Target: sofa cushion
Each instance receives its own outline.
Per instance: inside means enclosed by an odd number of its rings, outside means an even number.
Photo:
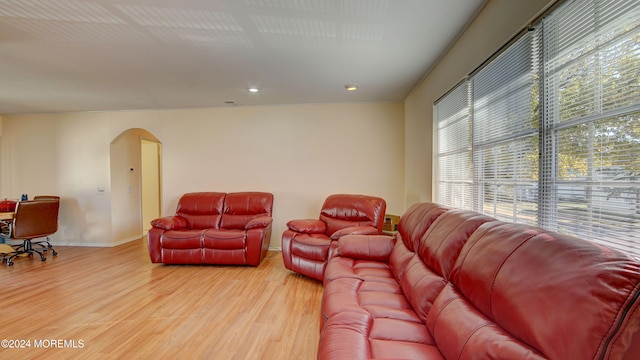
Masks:
[[[202,264],[203,262],[202,257],[203,259],[202,248],[186,249],[180,249],[162,248],[160,252],[163,262],[171,264]]]
[[[332,281],[324,288],[321,312],[321,326],[326,321],[343,312],[358,313],[358,312],[370,314],[374,318],[380,318],[395,319],[399,321],[406,321],[423,324],[403,294],[397,282],[364,281],[356,278],[340,278]]]
[[[343,256],[336,256],[328,263],[325,271],[324,284],[325,288],[332,281],[339,278],[353,278],[363,280],[375,280],[366,282],[366,284],[374,282],[378,283],[385,282],[398,284],[392,272],[388,263],[366,260],[361,260],[354,258]]]
[[[329,239],[323,234],[301,234],[294,237],[291,242],[291,251],[293,255],[301,256],[306,259],[325,262],[328,257],[328,249],[330,245]]]
[[[321,210],[320,219],[327,224],[326,235],[330,236],[338,230],[346,227],[361,226],[374,226],[379,234],[382,229],[383,218],[386,210],[386,204],[383,199],[375,197],[362,195],[340,194],[336,194],[326,198]]]
[[[246,231],[242,230],[214,229],[209,229],[204,231],[202,238],[202,247],[212,249],[244,249],[246,246],[245,239],[246,241]]]
[[[554,357],[545,357],[535,349],[511,335],[478,310],[469,304],[464,297],[453,285],[448,284],[436,300],[431,311],[427,325],[441,353],[448,359],[466,359],[471,358],[486,359],[495,358],[497,354],[502,359],[554,359]],[[553,324],[553,320],[546,319],[547,326]],[[557,359],[579,359],[570,356]]]
[[[202,238],[203,230],[190,230],[186,229],[184,230],[171,230],[165,231],[160,239],[160,243],[162,248],[173,249],[187,249],[202,248]]]
[[[229,193],[226,197],[220,222],[220,228],[229,229],[245,229],[247,225],[252,219],[266,216],[271,218],[273,201],[273,194],[261,192],[239,192],[235,193]]]
[[[422,323],[424,323],[435,299],[446,284],[446,280],[439,274],[435,272],[424,264],[418,256],[414,256],[410,261],[400,280],[400,284],[403,294],[409,301],[412,309],[416,312]]]
[[[395,243],[395,239],[393,237],[385,235],[371,235],[367,236],[351,235],[347,235],[342,237],[338,243],[338,248],[337,255],[357,260],[371,260],[374,262],[388,263],[391,251]]]
[[[196,192],[184,194],[180,199],[177,206],[176,215],[187,219],[187,228],[192,229],[198,229],[219,228],[220,224],[220,220],[226,195],[225,193],[213,192]]]
[[[496,219],[476,212],[466,210],[454,209],[444,213],[435,220],[432,225],[425,234],[419,241],[417,251],[421,260],[432,270],[446,279],[448,279],[451,271],[464,245],[477,228],[483,224],[492,221],[497,221]]]
[[[436,219],[451,208],[432,203],[418,203],[410,207],[402,216],[398,224],[398,233],[399,237],[405,244],[408,250],[415,251],[418,242],[424,235]]]
[[[318,360],[331,359],[366,360],[373,358],[369,341],[369,332],[373,318],[368,313],[340,313],[329,320],[320,335],[317,358]]]
[[[317,359],[344,359],[357,360],[380,359],[423,359],[438,360],[443,359],[428,332],[421,323],[402,321],[392,319],[374,318],[371,314],[364,312],[341,312],[327,321],[321,333]]]
[[[247,252],[243,249],[218,249],[202,248],[202,262],[205,264],[232,265],[233,264],[247,264]]]

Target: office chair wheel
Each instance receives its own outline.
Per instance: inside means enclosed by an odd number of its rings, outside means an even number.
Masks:
[[[58,252],[57,254],[57,250],[56,252],[53,248],[52,250],[52,254],[53,256],[57,256]]]

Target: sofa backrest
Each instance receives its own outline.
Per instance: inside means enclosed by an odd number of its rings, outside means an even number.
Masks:
[[[626,351],[640,327],[640,267],[637,261],[621,253],[588,241],[523,225],[495,221],[482,224],[464,245],[450,273],[450,281],[437,297],[428,315],[426,324],[444,358],[490,358],[493,353],[505,358],[596,359],[618,359]]]
[[[448,280],[452,269],[459,255],[461,250],[469,238],[479,227],[485,223],[493,221],[497,221],[495,218],[475,212],[466,210],[454,209],[446,212],[436,219],[432,225],[418,243],[417,253],[425,265],[444,278]]]
[[[220,228],[229,229],[245,229],[246,224],[252,219],[263,216],[272,217],[273,199],[273,194],[264,192],[238,192],[234,193],[228,193],[226,197],[220,223]]]
[[[320,219],[326,223],[326,235],[330,236],[336,231],[344,228],[356,226],[374,226],[381,234],[386,208],[386,202],[382,198],[364,195],[344,194],[335,194],[326,198],[321,209]]]
[[[419,239],[421,239],[429,228],[438,217],[451,208],[438,204],[425,202],[426,203],[417,203],[409,207],[401,217],[398,226],[398,231],[396,235],[396,241],[390,257],[390,263],[391,269],[398,281],[402,278],[403,272],[406,270],[408,262],[416,256],[414,250],[417,246]]]
[[[408,208],[403,215],[402,215],[398,224],[398,233],[399,237],[404,243],[408,250],[413,251],[417,248],[417,244],[438,217],[452,208],[434,203],[424,202],[426,203],[417,203]]]
[[[392,269],[402,288],[403,292],[422,321],[426,320],[435,299],[445,286],[451,271],[460,252],[469,237],[478,227],[487,222],[496,221],[495,219],[475,212],[463,210],[448,210],[444,207],[433,204],[425,203],[410,209],[407,220],[401,223],[403,232],[407,238],[421,236],[417,241],[397,241],[391,261]],[[409,260],[401,264],[400,248],[405,247],[407,243],[417,248]],[[410,225],[416,226],[420,225],[420,229],[409,230]],[[414,222],[420,219],[424,222]],[[431,223],[430,227],[424,224]]]
[[[187,227],[191,229],[197,229],[218,228],[220,223],[221,215],[223,211],[223,206],[225,201],[226,193],[214,192],[194,192],[184,194],[180,199],[177,206],[176,215],[184,217],[187,221]]]

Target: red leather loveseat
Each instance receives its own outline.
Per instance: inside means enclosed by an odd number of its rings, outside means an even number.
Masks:
[[[329,260],[325,273],[322,306],[322,323],[318,359],[572,359],[640,359],[640,262],[621,253],[588,241],[527,226],[503,222],[475,212],[451,209],[432,203],[421,203],[410,207],[401,218],[397,237],[348,235],[339,240],[336,255]]]
[[[273,194],[261,192],[222,193],[218,192],[196,192],[184,194],[179,201],[175,216],[162,217],[151,221],[152,228],[148,231],[148,246],[152,263],[179,264],[229,264],[258,266],[268,251],[272,227]]]

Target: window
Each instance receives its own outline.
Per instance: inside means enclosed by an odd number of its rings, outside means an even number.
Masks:
[[[631,0],[567,1],[511,43],[507,48],[435,103],[436,141],[436,198],[439,203],[480,211],[500,219],[534,225],[600,242],[640,257],[640,78],[637,74],[640,64],[640,4]]]
[[[467,209],[472,207],[472,157],[471,136],[472,132],[471,125],[468,84],[463,83],[451,91],[436,107],[437,129],[438,136],[436,162],[439,170],[438,187],[437,191],[440,196],[440,201],[449,205]]]
[[[536,191],[538,175],[539,119],[536,98],[536,73],[533,67],[532,48],[534,37],[533,33],[527,33],[472,78],[471,84],[474,97],[473,102],[473,146],[474,182],[477,186],[477,205],[480,210],[502,219],[531,224],[537,224]]]

